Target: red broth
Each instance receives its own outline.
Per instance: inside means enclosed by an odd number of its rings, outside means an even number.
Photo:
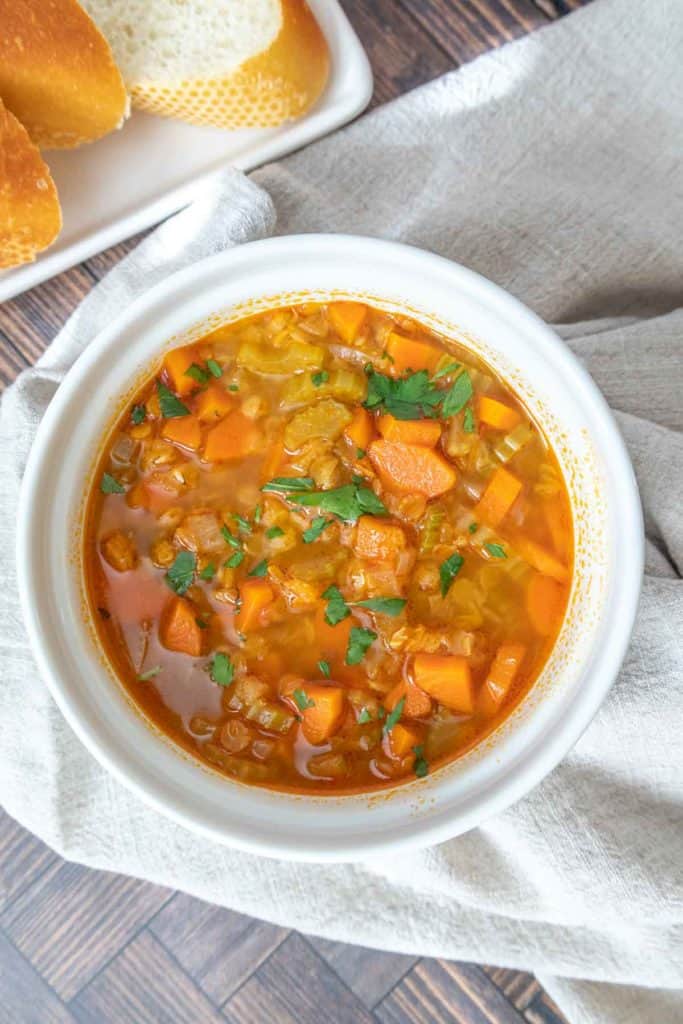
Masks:
[[[471,748],[507,716],[536,680],[556,639],[566,609],[573,564],[572,522],[566,484],[549,445],[512,389],[472,353],[415,322],[356,302],[288,306],[234,323],[166,356],[128,407],[104,447],[88,509],[85,543],[87,588],[100,637],[112,664],[136,704],[170,739],[226,775],[250,783],[288,790],[336,794],[370,790],[425,775]]]

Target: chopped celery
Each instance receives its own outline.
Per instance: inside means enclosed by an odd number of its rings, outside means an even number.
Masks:
[[[346,406],[331,399],[323,399],[313,405],[307,407],[294,415],[287,425],[284,432],[284,442],[287,449],[294,452],[307,442],[315,438],[323,438],[329,440],[334,440],[341,435],[344,428],[352,420],[352,414]]]
[[[270,731],[283,733],[288,731],[294,721],[293,715],[283,706],[260,699],[248,708],[246,715],[247,719],[255,722],[263,728]]]
[[[256,344],[250,341],[243,342],[240,346],[237,355],[237,364],[257,373],[274,374],[287,374],[320,369],[324,362],[325,351],[321,346],[294,340],[288,346],[279,349]]]
[[[440,536],[441,527],[445,517],[445,509],[435,506],[427,511],[420,535],[420,542],[419,553],[422,555],[427,554],[432,551]]]
[[[526,422],[522,422],[515,427],[512,431],[507,434],[493,446],[493,453],[499,461],[506,463],[523,448],[534,438],[534,431],[530,424]]]

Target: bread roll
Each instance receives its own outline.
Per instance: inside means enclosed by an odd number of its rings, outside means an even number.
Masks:
[[[304,0],[83,0],[85,6],[110,42],[136,107],[149,112],[222,128],[272,126],[302,115],[317,100],[325,85],[329,70],[329,56],[325,38]]]
[[[122,77],[114,61],[110,47],[89,16],[75,0],[0,0],[0,97],[11,112],[25,125],[32,140],[41,148],[68,148],[97,139],[121,125],[128,113],[129,103]]]
[[[56,190],[48,168],[24,127],[0,101],[0,267],[8,267],[32,261],[37,253],[45,248],[55,239],[61,227],[61,212]]]

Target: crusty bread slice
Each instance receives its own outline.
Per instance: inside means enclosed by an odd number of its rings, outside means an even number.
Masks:
[[[56,189],[48,168],[24,127],[0,101],[0,267],[8,267],[32,261],[37,253],[48,246],[56,238],[62,223],[60,206]]]
[[[329,56],[326,41],[305,0],[83,0],[84,5],[110,42],[136,107],[153,113],[222,128],[273,126],[302,114],[314,103],[324,88],[329,70]]]
[[[32,140],[42,148],[67,148],[95,140],[121,125],[129,111],[129,101],[122,78],[107,42],[89,16],[75,0],[0,0],[0,96],[5,104],[26,127]]]

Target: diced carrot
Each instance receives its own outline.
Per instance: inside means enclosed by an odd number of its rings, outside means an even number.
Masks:
[[[554,578],[537,573],[533,576],[528,585],[526,593],[526,609],[533,627],[541,636],[548,636],[554,631],[558,622],[565,596],[565,589]]]
[[[436,420],[429,419],[417,420],[397,420],[388,413],[379,417],[377,423],[378,429],[383,438],[388,441],[432,447],[436,445],[441,435],[441,424]]]
[[[560,583],[566,583],[569,578],[569,569],[553,555],[536,542],[524,537],[517,537],[513,544],[516,553],[525,561],[539,572],[547,576],[551,576]]]
[[[197,349],[193,346],[183,346],[170,351],[165,355],[163,367],[169,383],[173,390],[179,395],[186,395],[197,388],[197,381],[186,375],[186,371],[193,363],[198,361]]]
[[[480,520],[489,525],[495,526],[499,524],[513,505],[522,489],[522,483],[506,469],[499,467],[492,475],[480,500],[474,509],[473,516],[475,520]]]
[[[512,430],[521,420],[521,416],[516,409],[486,395],[480,395],[477,400],[477,411],[479,420],[497,430]]]
[[[317,745],[322,743],[329,738],[339,725],[345,708],[344,690],[340,687],[306,683],[302,688],[312,706],[299,710],[303,720],[302,726],[305,738],[312,744]]]
[[[356,554],[361,558],[372,560],[393,561],[398,553],[406,547],[406,538],[402,528],[387,521],[373,516],[361,516],[358,521],[354,547]]]
[[[230,413],[208,432],[204,447],[204,457],[206,461],[212,462],[233,460],[242,458],[252,453],[258,444],[260,432],[253,422],[240,411],[236,410]]]
[[[233,401],[227,392],[222,388],[216,385],[211,385],[203,392],[200,395],[197,402],[197,412],[199,419],[202,423],[209,422],[213,422],[222,418],[228,414],[233,407]]]
[[[489,669],[487,676],[480,693],[478,703],[480,710],[490,714],[494,713],[503,701],[517,675],[527,650],[524,645],[516,643],[500,645]]]
[[[193,416],[184,416],[165,420],[162,428],[161,435],[164,439],[184,447],[195,451],[199,448],[201,441],[201,430],[199,420]]]
[[[440,703],[453,710],[465,713],[471,713],[474,707],[473,693],[470,667],[466,658],[454,655],[416,654],[413,663],[413,677],[415,684]]]
[[[391,489],[413,494],[417,493],[429,498],[443,494],[454,486],[456,479],[456,471],[439,453],[423,446],[398,443],[378,439],[369,445],[369,456],[384,485]]]
[[[384,704],[387,710],[392,711],[401,699],[405,698],[405,702],[403,707],[402,716],[408,718],[418,718],[430,715],[432,708],[431,698],[413,682],[402,680],[388,693],[384,700]]]
[[[344,429],[344,436],[354,447],[365,451],[373,437],[373,421],[371,415],[363,407],[358,407],[351,421]]]
[[[262,611],[273,602],[276,593],[268,582],[259,578],[251,578],[244,581],[239,588],[240,605],[234,621],[238,632],[245,634],[251,630],[258,627]]]
[[[328,314],[334,328],[345,342],[349,343],[355,340],[366,318],[368,310],[364,304],[350,301],[344,302],[333,302],[328,305]]]
[[[402,758],[409,754],[414,747],[419,745],[420,741],[420,731],[416,726],[398,722],[387,734],[385,738],[389,753],[397,758]]]
[[[543,512],[552,540],[556,554],[563,560],[568,560],[571,545],[571,519],[569,510],[565,502],[559,495],[543,502]]]
[[[441,358],[441,351],[432,346],[417,340],[406,337],[396,332],[390,332],[386,344],[386,351],[392,360],[389,371],[392,376],[401,376],[408,370],[416,371],[423,370],[433,371]]]
[[[163,645],[170,650],[186,654],[193,657],[198,657],[202,654],[203,640],[203,632],[197,622],[198,610],[191,601],[182,597],[177,597],[172,599],[164,610],[160,624],[160,638]]]

